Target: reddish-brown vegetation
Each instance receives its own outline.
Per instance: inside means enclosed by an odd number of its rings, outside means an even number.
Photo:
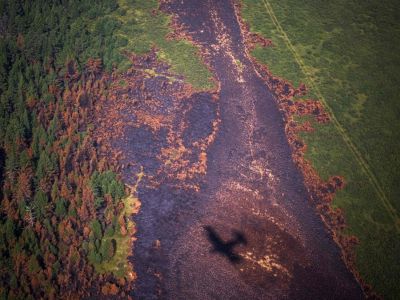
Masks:
[[[109,91],[109,97],[102,104],[103,111],[99,112],[97,142],[102,144],[101,153],[117,164],[117,171],[123,171],[140,164],[133,156],[129,156],[129,143],[118,146],[112,144],[118,141],[126,141],[126,128],[149,128],[156,137],[162,129],[167,131],[166,140],[167,144],[161,147],[159,153],[153,158],[163,162],[154,176],[153,184],[157,187],[160,183],[159,178],[179,179],[180,187],[198,189],[198,185],[190,181],[197,176],[206,172],[207,160],[206,149],[214,140],[219,123],[218,110],[216,119],[212,121],[212,133],[196,141],[189,145],[184,142],[184,132],[190,125],[184,116],[192,109],[192,102],[191,98],[195,93],[191,85],[184,83],[181,77],[171,73],[168,66],[157,59],[155,48],[149,54],[142,56],[131,55],[132,68],[114,78]],[[217,102],[217,92],[212,93],[213,101]],[[155,149],[148,149],[149,153]],[[167,104],[163,101],[171,101]],[[194,160],[193,156],[198,156]],[[157,179],[154,177],[161,176]]]
[[[253,57],[249,53],[249,57],[253,63],[257,72],[263,79],[269,88],[274,94],[280,109],[282,111],[286,125],[285,129],[287,138],[292,150],[292,156],[294,161],[302,172],[304,177],[305,184],[309,192],[311,201],[315,206],[323,221],[332,234],[333,238],[342,250],[343,259],[347,266],[361,284],[367,296],[373,298],[377,297],[369,285],[364,282],[355,266],[355,249],[359,242],[356,236],[344,235],[343,231],[346,227],[344,212],[339,208],[332,207],[331,203],[337,190],[342,189],[345,185],[345,179],[339,176],[333,176],[326,182],[322,180],[317,172],[312,165],[305,157],[307,146],[302,140],[299,135],[300,132],[308,131],[313,131],[312,124],[308,121],[301,123],[295,122],[295,116],[303,116],[308,115],[314,117],[315,121],[322,124],[330,121],[330,116],[324,109],[320,101],[311,99],[305,100],[300,99],[296,101],[295,97],[304,97],[307,93],[307,87],[302,83],[297,89],[289,82],[277,76],[274,76],[267,66],[260,63]],[[249,26],[243,20],[241,16],[241,5],[239,1],[235,1],[235,7],[236,13],[241,27],[242,33],[245,38],[248,54],[257,44],[263,47],[271,46],[273,42],[259,42],[257,38],[253,40],[247,37],[252,35],[249,31]]]
[[[24,231],[28,232],[32,230],[45,251],[39,256],[28,257],[22,254],[13,258],[15,266],[15,276],[20,279],[25,289],[29,289],[31,295],[38,298],[45,295],[51,300],[61,295],[69,299],[77,299],[100,291],[112,295],[129,290],[129,285],[120,283],[110,274],[103,276],[97,275],[93,267],[88,263],[87,254],[81,245],[91,235],[90,222],[96,219],[103,219],[94,206],[94,195],[90,184],[91,176],[95,171],[101,172],[115,167],[105,157],[100,158],[94,142],[95,133],[89,125],[95,118],[95,111],[99,110],[98,105],[105,97],[110,77],[102,71],[102,61],[90,59],[82,73],[78,72],[73,62],[68,63],[68,71],[62,80],[66,83],[65,89],[61,89],[54,85],[49,85],[49,90],[55,98],[63,100],[47,105],[40,101],[32,100],[28,103],[37,116],[37,120],[43,128],[50,128],[57,119],[57,129],[54,133],[55,138],[48,155],[55,154],[58,159],[58,168],[44,174],[38,185],[44,195],[50,195],[50,205],[54,205],[62,199],[68,204],[64,217],[44,212],[51,222],[43,224],[43,218],[39,219],[34,212],[35,207],[27,207],[24,217]],[[1,204],[3,212],[18,221],[18,203],[31,199],[33,194],[31,189],[33,177],[32,168],[28,166],[15,174],[9,174],[5,179],[4,186],[7,192]],[[26,151],[31,159],[34,151],[33,144],[21,143],[21,151]],[[123,207],[114,207],[112,202],[108,201],[107,208],[116,215]],[[19,293],[11,290],[9,294],[18,297]],[[45,146],[45,139],[38,142]],[[105,217],[105,224],[112,222]],[[17,185],[12,184],[15,178]],[[56,263],[58,269],[53,269]],[[58,253],[54,254],[55,247]]]

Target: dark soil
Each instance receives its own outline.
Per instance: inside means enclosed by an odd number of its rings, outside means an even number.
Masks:
[[[340,251],[310,202],[302,174],[293,161],[291,148],[287,140],[284,117],[265,82],[256,72],[252,61],[247,57],[239,24],[231,1],[176,0],[163,2],[160,8],[174,15],[174,21],[184,33],[175,34],[171,37],[188,36],[197,44],[219,83],[218,91],[196,93],[178,78],[171,79],[167,67],[157,63],[154,53],[145,58],[134,58],[135,70],[122,76],[128,86],[115,86],[111,88],[115,101],[104,106],[104,123],[100,126],[107,134],[99,139],[108,141],[110,147],[120,152],[121,172],[129,185],[135,181],[135,174],[142,166],[145,174],[138,191],[142,209],[134,218],[137,225],[137,240],[134,247],[133,264],[138,277],[132,295],[137,299],[359,299],[364,297],[358,283],[343,263]],[[144,76],[145,68],[157,69],[157,75]],[[312,101],[301,109],[319,109]]]

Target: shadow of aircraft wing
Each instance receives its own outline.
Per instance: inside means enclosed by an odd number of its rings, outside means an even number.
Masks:
[[[228,258],[231,263],[239,263],[242,258],[237,254],[233,252],[234,246],[238,244],[247,244],[247,240],[241,232],[237,231],[233,231],[234,238],[227,242],[224,242],[216,232],[211,226],[203,226],[207,234],[208,239],[213,247],[212,252],[218,252],[222,254]]]

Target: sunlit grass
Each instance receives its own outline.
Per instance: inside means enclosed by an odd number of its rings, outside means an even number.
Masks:
[[[398,180],[400,173],[400,130],[400,105],[398,88],[400,84],[400,25],[396,20],[396,1],[319,1],[269,0],[276,16],[297,52],[306,65],[309,75],[318,87],[341,125],[364,157],[395,210],[400,211],[400,187]],[[365,174],[339,133],[333,124],[320,125],[314,123],[315,132],[301,134],[308,146],[307,156],[324,180],[333,175],[345,176],[346,188],[339,192],[332,205],[343,208],[348,226],[346,234],[355,234],[362,242],[357,249],[357,267],[366,282],[372,284],[376,291],[388,298],[393,298],[400,293],[397,276],[400,272],[399,256],[400,250],[399,234],[396,230],[395,221],[388,213]],[[252,30],[272,39],[275,47],[254,49],[252,54],[260,61],[266,63],[274,74],[282,77],[297,85],[301,82],[308,84],[310,80],[302,71],[270,17],[262,0],[243,0],[244,6],[243,13]],[[315,91],[311,90],[308,97],[317,98]]]
[[[121,23],[121,28],[117,33],[127,41],[127,45],[121,47],[121,51],[126,50],[140,55],[149,52],[152,47],[157,47],[159,58],[170,64],[173,72],[179,74],[184,75],[186,80],[196,89],[210,89],[214,87],[210,72],[202,61],[199,55],[199,49],[186,40],[170,40],[166,39],[167,34],[171,32],[171,28],[169,26],[171,17],[158,10],[158,1],[154,0],[139,1],[135,0],[118,0],[119,8],[114,15]]]
[[[104,243],[105,241],[114,239],[116,243],[116,250],[114,255],[109,261],[105,260],[100,263],[94,264],[96,272],[101,273],[113,273],[118,278],[124,278],[130,280],[135,279],[135,275],[133,265],[129,262],[129,258],[132,254],[133,243],[135,239],[134,235],[136,231],[135,224],[132,220],[132,216],[137,213],[140,207],[140,203],[137,197],[137,188],[144,175],[143,168],[140,173],[137,174],[137,180],[134,186],[130,187],[130,194],[122,200],[124,205],[124,207],[117,219],[120,220],[124,220],[126,227],[124,234],[119,230],[115,230],[114,234],[110,235],[105,235],[100,242]]]
[[[135,232],[135,223],[131,219],[131,217],[137,208],[137,203],[138,199],[133,196],[129,196],[123,199],[124,208],[119,217],[118,215],[118,219],[122,218],[127,219],[127,233],[123,235],[120,230],[116,230],[114,234],[109,236],[104,236],[101,241],[103,244],[106,240],[110,240],[114,239],[116,243],[116,250],[114,255],[109,261],[105,260],[98,264],[94,264],[97,273],[113,273],[117,278],[134,277],[132,266],[129,262],[129,257],[132,253],[132,239],[135,238],[131,235]]]

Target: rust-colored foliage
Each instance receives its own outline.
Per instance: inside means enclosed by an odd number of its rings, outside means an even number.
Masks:
[[[304,157],[308,146],[300,139],[299,132],[312,131],[313,129],[309,121],[301,124],[295,121],[295,116],[303,116],[308,115],[313,116],[316,121],[323,124],[330,121],[330,116],[324,109],[320,101],[311,99],[305,100],[295,100],[295,97],[304,97],[307,93],[307,89],[305,85],[301,83],[297,89],[289,82],[277,76],[274,76],[267,66],[260,63],[253,57],[249,55],[258,73],[264,80],[269,88],[274,94],[280,109],[282,111],[286,125],[286,135],[293,152],[292,155],[294,161],[302,172],[304,177],[305,184],[311,197],[311,200],[317,209],[323,221],[332,234],[333,238],[342,250],[343,260],[362,285],[365,293],[370,297],[376,297],[369,286],[364,282],[355,266],[355,248],[359,242],[356,236],[351,236],[343,234],[343,230],[346,226],[345,218],[342,210],[338,208],[333,208],[331,204],[336,191],[344,187],[345,183],[345,179],[339,176],[333,176],[326,182],[322,180],[310,162]],[[249,26],[243,20],[241,16],[240,1],[235,1],[235,8],[243,35],[246,37],[253,36],[249,31]],[[254,42],[250,39],[246,38],[248,50],[255,48]],[[269,46],[273,43],[259,41],[258,39],[254,39],[255,43],[262,46]]]
[[[161,131],[166,132],[165,145],[161,146],[157,155],[153,159],[158,160],[162,163],[156,173],[152,175],[154,187],[162,184],[161,178],[173,180],[177,179],[181,188],[199,189],[198,184],[192,181],[199,175],[205,174],[207,165],[206,149],[213,143],[220,122],[218,109],[216,113],[216,117],[211,123],[211,133],[189,144],[184,142],[184,133],[190,125],[186,116],[194,104],[192,98],[196,93],[191,86],[183,82],[180,77],[169,72],[169,67],[157,59],[157,50],[153,49],[149,54],[140,57],[131,55],[132,67],[125,73],[115,77],[110,87],[108,97],[101,100],[102,111],[98,111],[99,118],[97,125],[97,142],[102,144],[101,155],[107,157],[117,165],[117,170],[122,172],[139,163],[134,157],[129,157],[129,145],[126,141],[126,130],[130,128],[140,128],[149,129],[154,136],[159,136]],[[217,103],[216,93],[210,93],[213,102]],[[123,141],[124,146],[113,147],[112,143],[119,143]],[[162,99],[164,96],[171,99],[167,105]],[[150,152],[152,148],[144,150]]]
[[[94,205],[94,196],[90,184],[91,174],[114,168],[111,162],[99,157],[95,146],[93,129],[89,125],[95,118],[95,106],[104,96],[111,77],[103,72],[101,60],[90,59],[82,73],[77,72],[76,63],[72,61],[68,63],[65,78],[57,79],[65,82],[65,88],[61,89],[56,85],[50,85],[48,90],[58,101],[45,105],[42,101],[30,98],[27,105],[36,115],[38,123],[44,128],[50,128],[52,120],[57,119],[58,121],[53,143],[49,146],[44,138],[39,140],[40,147],[48,147],[47,157],[57,157],[58,168],[46,172],[37,185],[47,201],[42,208],[44,215],[39,217],[37,213],[38,206],[43,203],[33,201],[34,187],[32,183],[34,176],[32,169],[29,165],[17,173],[7,174],[3,187],[10,191],[1,202],[1,210],[17,222],[23,222],[24,231],[31,232],[35,239],[42,245],[40,255],[27,256],[23,253],[14,255],[13,260],[15,275],[26,291],[11,290],[9,294],[19,298],[20,292],[27,292],[37,299],[44,294],[50,298],[78,299],[87,296],[94,291],[98,293],[105,292],[110,295],[127,292],[130,288],[126,281],[122,285],[110,274],[103,276],[96,274],[93,267],[89,264],[86,251],[82,246],[83,242],[87,241],[91,233],[90,222],[97,218],[109,225],[112,217],[107,219],[97,212]],[[55,216],[51,211],[62,198],[66,205],[64,215]],[[106,205],[110,212],[117,214],[123,207],[117,206],[106,196]],[[31,158],[34,152],[33,145],[22,141],[19,145],[21,151],[25,150]],[[18,205],[24,201],[29,205],[19,218]],[[44,286],[51,286],[51,290],[45,290]]]

